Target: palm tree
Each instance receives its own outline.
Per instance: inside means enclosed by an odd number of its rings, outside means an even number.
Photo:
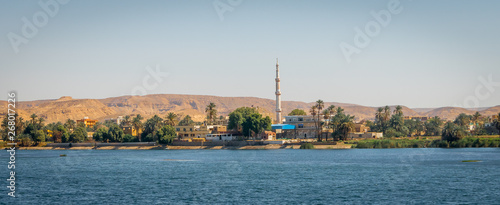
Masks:
[[[128,114],[126,117],[125,115],[123,122],[122,120],[120,124],[123,128],[125,126],[129,126],[131,123],[131,119],[129,118],[131,118]]]
[[[334,105],[330,105],[327,109],[328,110],[329,118],[330,119],[327,126],[328,126],[329,130],[330,129],[333,119],[334,116],[336,112],[336,110]],[[326,137],[328,138],[328,134]]]
[[[216,105],[214,103],[210,102],[207,106],[205,110],[206,114],[207,112],[207,117],[208,123],[212,123],[214,119],[215,119],[217,114]]]
[[[141,141],[139,131],[140,133],[141,127],[142,129],[143,124],[142,122],[143,118],[139,113],[137,116],[133,118],[132,123],[132,125],[136,131],[136,135],[139,137],[139,141]]]
[[[178,115],[172,112],[169,112],[166,117],[166,122],[164,122],[168,125],[173,126],[177,125],[178,121]]]
[[[339,125],[339,130],[342,134],[342,139],[340,140],[346,140],[349,132],[350,132],[355,129],[355,124],[354,126],[353,117],[355,116],[353,116],[348,115],[344,117]]]
[[[21,117],[16,113],[15,114],[15,123],[16,131],[18,132],[22,132],[23,129],[24,131],[25,125],[24,127],[25,123],[25,122],[23,118]]]
[[[327,115],[329,117],[327,118],[331,118],[336,112],[335,107],[334,105],[331,105],[327,108],[326,108],[325,112],[323,114]]]
[[[329,115],[334,115],[335,113],[335,106],[334,105],[330,105],[327,109],[329,110]]]
[[[316,101],[316,105],[318,109],[318,111],[321,111],[324,107],[324,101],[320,99]]]
[[[344,109],[342,107],[338,107],[336,113],[337,111],[337,114],[343,115],[344,113]]]
[[[37,121],[39,128],[42,128],[44,126],[43,123],[45,120],[44,119],[40,117],[39,119],[38,117],[38,123]]]
[[[153,117],[147,120],[144,126],[144,130],[143,134],[152,134],[153,138],[154,141],[158,141],[157,136],[156,134],[159,129],[164,125],[163,120],[162,118],[157,115],[154,115]]]
[[[317,121],[315,117],[317,114],[318,116],[317,105],[313,105],[315,106],[312,106],[309,112],[311,113],[314,123],[315,127],[315,130],[317,130]],[[318,138],[319,141],[319,136],[317,136]]]
[[[67,129],[71,131],[75,128],[76,124],[76,122],[70,119],[68,119],[65,123],[64,125]]]
[[[320,99],[316,101],[316,104],[318,112],[318,122],[320,117],[320,111],[321,113],[324,107],[324,103],[323,100]]]
[[[35,125],[36,119],[38,116],[37,115],[33,113],[30,117],[31,118],[31,122],[33,125],[34,123]]]
[[[383,118],[385,122],[389,121],[389,120],[391,116],[390,108],[389,106],[385,106],[384,109]]]
[[[475,125],[480,118],[481,118],[481,114],[478,112],[477,112],[472,116],[472,120]]]
[[[309,111],[311,115],[316,116],[317,112],[317,108],[315,105],[311,107],[310,111]]]
[[[178,125],[181,126],[190,126],[194,125],[194,121],[192,119],[190,115],[186,115],[181,121],[179,121]]]
[[[442,140],[446,140],[451,141],[453,138],[453,134],[454,134],[453,132],[456,126],[456,125],[450,122],[446,123],[443,129],[442,136]]]
[[[398,105],[398,107],[397,105],[394,111],[395,116],[396,115],[403,116],[402,106]]]
[[[328,128],[327,129],[326,139],[324,140],[328,141],[328,131],[330,115],[331,112],[328,107],[327,109],[323,110],[323,116],[324,122],[322,128],[324,127]]]
[[[442,140],[453,141],[455,141],[461,139],[467,135],[467,133],[464,126],[460,126],[451,122],[448,122],[444,127],[442,134]]]
[[[454,123],[462,127],[467,127],[469,125],[471,118],[471,116],[464,113],[462,113],[458,115],[455,120]]]
[[[315,105],[313,105],[309,111],[313,117],[313,118],[315,129],[317,129],[316,118],[315,118],[318,113],[317,111],[318,107]],[[319,139],[319,136],[318,137]]]
[[[324,107],[324,101],[320,99],[319,98],[316,102],[317,112],[317,125],[316,127],[318,136],[318,140],[320,141],[322,140],[321,133],[321,124],[320,117],[322,113],[321,113]]]
[[[479,120],[481,118],[481,114],[478,112],[476,112],[473,116],[472,114],[471,121],[473,122],[474,126],[474,132],[475,132],[479,129],[476,129],[480,126],[479,123],[480,123]]]
[[[322,113],[323,117],[323,118],[325,121],[325,123],[327,119],[328,120],[330,116],[330,110],[326,109],[325,110],[324,109]]]
[[[385,134],[385,132],[388,127],[389,121],[391,117],[391,113],[390,108],[389,106],[385,106],[383,110],[382,117],[381,125],[383,133],[384,132]]]
[[[383,120],[383,109],[384,108],[380,107],[376,110],[378,111],[375,113],[375,119],[376,121],[374,122],[378,123],[381,123]]]

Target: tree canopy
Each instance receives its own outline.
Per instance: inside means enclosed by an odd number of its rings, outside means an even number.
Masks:
[[[156,138],[159,139],[159,143],[162,144],[167,144],[172,143],[176,136],[175,128],[169,125],[164,125],[166,126],[162,126],[156,133]]]
[[[178,124],[180,126],[191,126],[195,124],[195,123],[192,119],[190,115],[186,115]]]
[[[271,130],[271,119],[269,116],[263,117],[258,113],[257,109],[248,107],[240,107],[235,110],[229,114],[229,123],[228,128],[230,129],[241,130],[244,136],[251,136],[254,134],[259,134],[266,130]]]
[[[242,125],[247,117],[251,115],[251,114],[258,113],[258,112],[255,108],[249,107],[242,107],[238,108],[229,114],[229,116],[228,129],[232,129],[239,130],[242,128]]]
[[[246,136],[251,136],[254,134],[259,134],[261,133],[265,130],[271,130],[271,120],[268,116],[264,118],[263,118],[261,114],[257,113],[253,113],[245,118],[243,123],[242,126],[243,135]]]
[[[216,105],[214,103],[210,102],[207,106],[205,110],[205,111],[207,114],[207,124],[209,124],[213,123],[216,118],[217,114]]]
[[[340,107],[338,107],[336,113],[332,118],[330,122],[330,125],[333,130],[332,137],[336,140],[346,140],[348,136],[348,133],[353,131],[355,127],[353,122],[354,116],[348,115],[345,114],[343,109]]]
[[[295,109],[291,111],[288,115],[289,116],[300,116],[307,115],[307,114],[304,110],[300,109]]]
[[[87,139],[87,130],[83,127],[77,127],[70,135],[69,141],[74,143],[83,142]]]

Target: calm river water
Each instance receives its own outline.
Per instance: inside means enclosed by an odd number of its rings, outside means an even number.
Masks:
[[[463,149],[361,149],[339,150],[141,150],[60,150],[22,150],[17,152],[16,165],[16,198],[7,197],[8,157],[6,150],[0,153],[3,165],[1,173],[3,189],[1,200],[2,204],[204,204],[342,204],[346,203],[363,204],[441,204],[445,203],[476,204],[500,204],[500,148],[465,148]],[[480,162],[461,162],[464,160],[480,160]],[[68,157],[59,157],[65,153]]]

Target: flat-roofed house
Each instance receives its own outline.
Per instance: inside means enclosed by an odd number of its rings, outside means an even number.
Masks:
[[[87,117],[82,118],[84,119],[78,120],[77,119],[77,123],[82,123],[87,127],[92,127],[99,121],[97,120],[92,120]]]

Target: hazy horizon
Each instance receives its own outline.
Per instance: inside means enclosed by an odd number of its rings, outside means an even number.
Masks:
[[[279,57],[280,66],[282,101],[313,102],[320,98],[326,102],[339,102],[374,107],[386,105],[402,105],[413,108],[464,107],[492,107],[500,104],[500,60],[496,55],[500,46],[500,29],[497,25],[500,20],[500,1],[398,1],[387,0],[365,1],[264,1],[260,0],[252,1],[157,1],[140,2],[128,1],[61,1],[56,4],[45,4],[57,1],[5,1],[0,13],[2,21],[0,46],[2,79],[0,83],[0,94],[16,90],[21,101],[52,99],[68,96],[79,99],[99,99],[136,94],[177,94],[227,96],[249,96],[274,100],[275,84],[275,60]],[[355,42],[358,28],[365,35],[372,33],[361,46]],[[360,52],[348,55],[344,51],[345,45],[352,46]],[[390,13],[389,20],[379,14]],[[17,36],[18,44],[12,43],[13,36]]]

